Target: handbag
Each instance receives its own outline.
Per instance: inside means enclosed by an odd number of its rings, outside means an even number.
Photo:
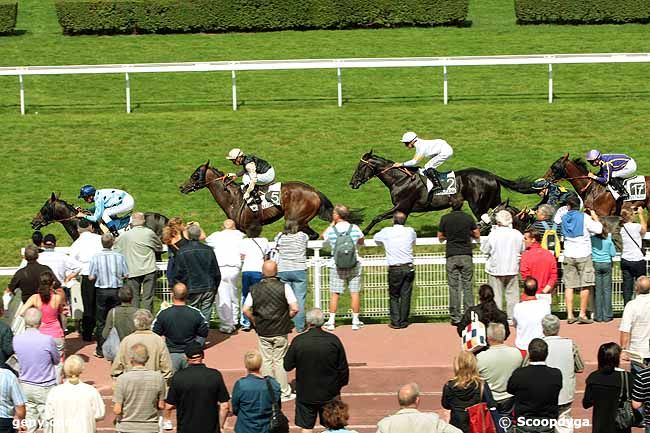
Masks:
[[[268,251],[266,255],[266,260],[271,260],[277,263],[278,263],[279,259],[279,242],[283,235],[283,233],[279,233],[281,234],[276,238],[275,242],[275,246]]]
[[[102,345],[102,352],[105,358],[109,361],[113,361],[116,357],[119,350],[120,344],[120,340],[119,335],[115,326],[115,308],[112,310],[113,314],[113,326],[111,329],[107,338]]]
[[[272,413],[271,418],[269,424],[269,433],[289,433],[289,422],[286,416],[282,412],[274,394],[269,378],[265,377],[265,380],[270,398],[272,403]]]
[[[492,416],[488,407],[487,403],[483,401],[483,395],[484,383],[481,383],[480,388],[479,403],[466,408],[469,420],[469,433],[496,433],[496,428]]]
[[[467,351],[476,352],[481,349],[487,347],[486,330],[485,325],[480,321],[476,311],[471,311],[470,315],[471,321],[461,333],[462,343],[462,348]]]
[[[634,412],[630,398],[628,388],[628,380],[626,371],[621,371],[621,389],[620,391],[618,405],[615,416],[615,424],[618,430],[625,430],[631,428],[634,423]]]

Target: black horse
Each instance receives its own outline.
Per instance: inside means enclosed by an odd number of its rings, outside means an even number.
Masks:
[[[67,232],[74,241],[79,237],[78,226],[77,209],[60,198],[53,192],[51,197],[47,200],[36,215],[32,220],[31,225],[34,230],[38,230],[47,225],[54,222],[58,222],[62,224]],[[147,212],[145,215],[145,226],[151,229],[161,238],[163,227],[168,223],[168,218],[163,215],[157,213]],[[96,233],[101,233],[99,226],[94,224]]]
[[[501,203],[501,186],[520,193],[527,194],[537,193],[531,188],[532,182],[526,179],[507,180],[487,171],[476,168],[469,168],[456,171],[456,194],[450,195],[434,195],[430,200],[426,185],[417,172],[401,167],[392,167],[394,162],[375,155],[371,151],[363,155],[352,177],[350,185],[355,190],[376,175],[389,189],[393,208],[376,216],[364,230],[367,234],[377,223],[390,218],[397,210],[408,214],[415,212],[425,212],[446,209],[456,200],[467,201],[477,220],[488,210],[497,206]]]
[[[511,214],[513,221],[512,227],[517,230],[523,233],[528,228],[532,222],[531,218],[528,214],[523,212],[515,206],[510,205],[508,198],[506,201],[491,209],[485,214],[489,219],[489,223],[486,222],[484,216],[479,220],[478,225],[481,235],[488,235],[495,224],[496,226],[496,215],[499,211],[504,210],[508,211]]]

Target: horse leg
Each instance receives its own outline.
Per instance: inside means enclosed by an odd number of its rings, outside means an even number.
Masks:
[[[364,234],[368,234],[373,227],[380,222],[387,219],[391,218],[396,211],[400,208],[396,206],[394,207],[388,211],[378,215],[374,217],[370,224],[366,227],[363,231]]]

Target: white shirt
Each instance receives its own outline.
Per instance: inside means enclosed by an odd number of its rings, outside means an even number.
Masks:
[[[485,253],[488,257],[485,267],[485,272],[493,276],[501,276],[518,275],[519,271],[519,261],[520,255],[524,248],[523,237],[522,233],[509,227],[496,226],[490,233],[486,241],[481,244],[481,252]]]
[[[82,264],[81,275],[87,276],[89,272],[89,263],[91,258],[102,251],[103,247],[101,241],[101,236],[97,234],[89,232],[82,232],[77,240],[74,241],[70,248],[70,257],[71,257]]]
[[[205,239],[205,243],[213,249],[219,266],[222,267],[226,266],[239,268],[241,265],[241,259],[239,251],[240,250],[239,246],[241,241],[244,237],[244,234],[238,230],[231,230],[227,229],[213,233]]]
[[[622,240],[622,249],[621,258],[630,261],[639,261],[644,260],[645,257],[640,248],[642,245],[641,228],[641,224],[629,222],[624,224],[620,231]]]
[[[285,297],[288,305],[297,303],[297,299],[291,287],[288,283],[284,284]],[[250,291],[244,301],[244,306],[249,308],[254,306],[253,301]]]
[[[583,214],[584,221],[583,228],[583,235],[576,237],[564,237],[564,256],[571,258],[583,258],[588,257],[592,254],[591,235],[594,234],[601,234],[603,227],[601,223],[593,220],[590,216]]]
[[[53,426],[52,433],[96,433],[96,420],[102,419],[105,414],[105,405],[98,391],[91,385],[81,382],[76,385],[71,384],[67,381],[62,384],[52,388],[47,397],[45,408],[45,418],[53,422]]]
[[[405,166],[415,166],[417,163],[416,158],[425,158],[438,155],[445,156],[450,156],[453,154],[453,150],[449,144],[443,139],[425,140],[417,138],[415,144],[415,158],[402,164]]]
[[[625,307],[619,329],[619,331],[630,333],[630,341],[629,350],[641,353],[644,358],[650,358],[650,349],[649,345],[650,337],[650,294],[639,294],[635,299],[629,302]]]
[[[241,241],[239,245],[239,252],[243,259],[242,272],[261,272],[264,260],[264,256],[269,252],[270,248],[269,243],[267,239],[258,237],[253,239],[246,238]]]
[[[544,316],[551,313],[550,304],[544,300],[535,299],[521,302],[515,305],[513,311],[513,319],[516,324],[516,333],[515,346],[521,350],[528,350],[528,346],[531,340],[535,338],[543,338],[542,320]]]
[[[67,275],[80,272],[82,265],[81,263],[64,253],[50,249],[46,249],[39,253],[37,261],[38,263],[49,267],[60,282],[63,283]],[[19,269],[24,268],[27,264],[26,260],[23,259],[20,264]]]
[[[385,248],[387,261],[389,266],[412,263],[413,261],[413,246],[416,241],[416,234],[413,228],[397,224],[390,227],[383,228],[373,238],[377,243],[381,243]]]

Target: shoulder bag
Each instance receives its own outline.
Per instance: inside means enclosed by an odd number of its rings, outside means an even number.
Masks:
[[[636,241],[632,236],[627,229],[623,223],[622,227],[625,231],[634,244],[638,247],[645,259],[645,253],[642,248]]]
[[[113,308],[112,313],[113,325],[111,329],[107,338],[102,345],[102,353],[107,361],[113,361],[116,357],[119,350],[120,342],[119,335],[115,326],[115,308]]]
[[[634,414],[628,388],[628,380],[626,371],[620,371],[621,379],[621,385],[618,402],[618,405],[615,416],[615,425],[619,431],[630,429],[634,423]]]
[[[289,423],[287,417],[283,414],[273,391],[272,386],[269,379],[265,377],[264,381],[265,380],[270,398],[272,403],[272,413],[269,425],[268,433],[289,433]]]
[[[468,414],[469,422],[469,433],[496,433],[496,428],[492,416],[488,407],[487,403],[483,401],[483,395],[484,383],[482,382],[480,386],[479,402],[465,409]]]
[[[480,322],[478,314],[473,309],[470,313],[471,322],[463,329],[461,335],[462,341],[461,343],[464,350],[473,352],[475,353],[488,346],[487,345],[486,326],[481,322]]]

